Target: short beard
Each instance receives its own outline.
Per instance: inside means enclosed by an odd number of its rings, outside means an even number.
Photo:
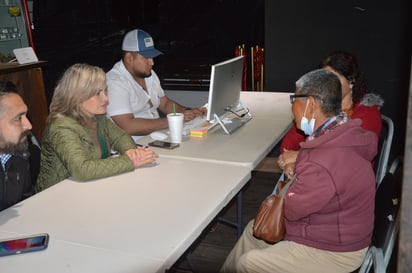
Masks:
[[[152,74],[152,72],[146,73],[140,72],[136,72],[135,75],[136,77],[141,78],[147,78],[151,76]]]
[[[32,135],[30,131],[25,131],[23,132],[22,132],[17,143],[14,143],[3,141],[3,136],[0,136],[0,140],[4,143],[0,145],[0,153],[10,154],[13,155],[25,157],[25,158],[29,156],[28,142],[27,137]]]

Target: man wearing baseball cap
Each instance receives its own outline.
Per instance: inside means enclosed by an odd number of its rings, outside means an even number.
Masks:
[[[152,59],[163,53],[154,47],[153,38],[146,32],[140,29],[135,29],[127,33],[123,39],[122,48],[122,59],[116,63],[113,67],[107,74],[107,82],[109,102],[107,109],[107,113],[116,124],[130,134],[136,140],[141,136],[149,134],[154,131],[168,128],[168,123],[166,118],[160,118],[159,111],[165,114],[172,113],[174,104],[177,112],[185,113],[185,121],[191,120],[197,116],[205,114],[206,108],[189,109],[173,101],[166,96],[161,86],[159,78],[152,69],[155,61]]]

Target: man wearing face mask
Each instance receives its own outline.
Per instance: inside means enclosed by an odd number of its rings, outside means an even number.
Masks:
[[[31,133],[32,126],[26,115],[28,110],[22,99],[15,91],[15,87],[10,82],[0,82],[0,176],[0,211],[13,205],[30,196],[34,193],[34,187],[35,178],[31,170],[35,164],[30,164],[30,157],[28,137]]]
[[[377,94],[369,93],[366,82],[357,60],[356,56],[348,52],[342,51],[333,51],[321,62],[321,67],[326,69],[337,75],[341,83],[342,97],[342,111],[346,113],[350,119],[362,119],[362,128],[374,132],[379,139],[382,123],[380,109],[384,103],[383,99]],[[295,124],[293,125],[282,140],[279,152],[278,164],[288,178],[293,175],[294,167],[298,151],[300,148],[300,143],[305,141],[307,134],[304,129],[309,129],[303,127],[300,131]],[[370,163],[374,164],[374,160]]]
[[[309,135],[301,147],[296,162],[295,172],[296,178],[286,192],[284,205],[286,233],[283,240],[275,244],[270,244],[253,236],[253,220],[246,226],[242,235],[222,267],[221,272],[232,273],[258,272],[263,273],[293,273],[297,272],[314,273],[336,273],[351,272],[360,266],[370,243],[373,229],[374,213],[375,178],[370,162],[377,153],[377,135],[360,127],[362,121],[348,119],[346,114],[341,112],[341,87],[338,77],[328,70],[320,69],[305,74],[297,81],[295,94],[291,96],[292,110],[297,127]]]

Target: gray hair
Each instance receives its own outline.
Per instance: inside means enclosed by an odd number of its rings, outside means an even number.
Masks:
[[[339,114],[341,111],[342,96],[341,85],[339,78],[333,73],[327,70],[323,69],[318,69],[309,72],[300,77],[296,83],[296,88],[295,93],[298,95],[310,95],[315,99],[321,102],[321,106],[322,112],[326,115],[331,115],[333,116]]]

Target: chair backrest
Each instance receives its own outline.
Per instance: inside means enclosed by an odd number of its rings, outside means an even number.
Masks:
[[[40,168],[40,153],[41,149],[40,145],[38,141],[34,135],[29,136],[29,147],[30,155],[29,159],[30,167],[31,179],[33,186],[34,187],[36,183],[38,176]]]
[[[40,144],[36,137],[32,134],[31,134],[29,138],[29,142],[30,140],[32,144],[36,146],[40,149]]]
[[[388,117],[384,115],[381,115],[382,119],[382,129],[378,144],[378,152],[375,158],[375,170],[376,182],[378,186],[387,172],[387,170],[389,159],[394,131],[394,125],[392,120]]]
[[[390,238],[395,227],[400,206],[401,192],[401,178],[399,173],[395,169],[395,173],[387,172],[377,189],[375,199],[375,219],[373,235],[373,245],[384,250],[389,246]]]
[[[372,240],[372,244],[368,251],[364,261],[358,272],[363,273],[370,272],[373,264],[375,273],[385,272],[391,258],[399,230],[399,224],[400,218],[398,214],[400,206],[402,181],[402,165],[401,158],[397,157],[393,162],[379,185],[378,185],[375,198],[375,219]]]

